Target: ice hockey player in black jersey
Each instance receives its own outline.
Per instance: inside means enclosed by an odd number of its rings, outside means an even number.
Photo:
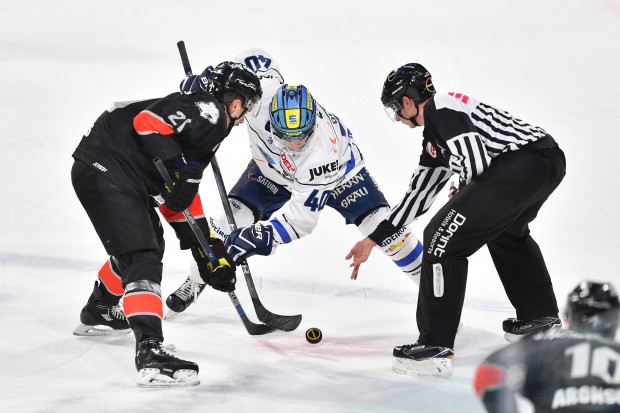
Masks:
[[[210,247],[219,261],[218,267],[210,263],[181,212],[189,208],[206,235],[209,230],[198,193],[203,171],[233,127],[243,123],[244,115],[262,97],[262,89],[255,74],[242,65],[231,62],[224,62],[213,69],[208,79],[207,92],[190,94],[174,93],[162,98],[138,101],[116,103],[101,115],[82,139],[73,155],[72,181],[76,194],[89,217],[110,258],[99,273],[99,279],[80,316],[81,325],[73,332],[77,335],[99,335],[133,330],[136,340],[135,364],[138,371],[137,385],[142,386],[185,386],[199,384],[197,363],[175,358],[163,348],[161,283],[164,246],[163,230],[156,209],[161,204],[160,210],[173,227],[183,249],[191,249],[203,280],[214,288],[223,291],[233,291],[235,286],[235,266],[220,240],[210,236]],[[163,161],[174,181],[172,188],[166,186],[154,163],[157,158]],[[124,312],[118,304],[122,296]]]
[[[583,281],[569,294],[564,313],[567,329],[553,329],[529,335],[518,342],[501,349],[488,356],[478,368],[474,380],[474,387],[488,412],[497,413],[535,412],[582,413],[590,412],[605,413],[620,412],[620,343],[614,341],[620,320],[620,305],[616,291],[610,283]]]
[[[346,259],[353,258],[354,273],[367,258],[375,244],[396,228],[408,224],[428,210],[439,192],[453,174],[459,174],[459,189],[430,221],[423,233],[423,258],[417,312],[417,322],[420,334],[417,343],[395,347],[393,369],[400,373],[451,375],[451,361],[464,298],[467,275],[468,257],[483,246],[487,246],[509,299],[516,310],[516,318],[503,322],[509,337],[520,336],[559,325],[558,310],[551,280],[538,245],[530,235],[528,224],[535,218],[540,208],[565,176],[565,156],[555,141],[545,130],[522,121],[505,112],[462,93],[436,93],[430,73],[420,64],[409,63],[391,72],[384,83],[381,100],[390,118],[413,128],[423,126],[422,154],[405,196],[370,236],[354,245]]]

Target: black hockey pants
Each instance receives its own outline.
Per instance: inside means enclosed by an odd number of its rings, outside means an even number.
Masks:
[[[529,233],[528,224],[533,221],[542,205],[561,182],[565,174],[566,162],[563,152],[558,147],[544,150],[523,150],[503,154],[494,160],[490,168],[467,185],[434,216],[424,230],[424,251],[417,312],[417,322],[420,333],[419,342],[423,344],[436,345],[454,348],[454,342],[461,315],[466,286],[468,257],[486,244],[509,299],[516,310],[517,318],[524,320],[558,314],[558,308],[551,281],[540,249]]]
[[[140,283],[146,281],[148,285],[161,285],[163,267],[162,262],[164,247],[163,229],[152,198],[145,194],[130,193],[120,188],[101,173],[76,159],[72,169],[72,181],[76,194],[87,213],[98,235],[108,254],[115,257],[126,294],[128,285],[137,283],[138,288],[132,290],[133,301],[138,301],[138,307],[146,307],[145,311],[136,311],[136,315],[131,316],[125,297],[125,309],[129,322],[138,342],[147,337],[163,338],[161,319],[157,314],[162,312],[161,303],[161,296],[157,299],[157,294],[147,288],[140,288]]]

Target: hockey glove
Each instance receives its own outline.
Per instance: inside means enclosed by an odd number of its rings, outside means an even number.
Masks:
[[[225,245],[227,251],[237,265],[249,257],[256,254],[263,255],[270,255],[273,247],[273,230],[271,226],[265,226],[257,223],[252,226],[244,228],[240,228],[232,232],[225,240]]]
[[[174,183],[171,189],[166,184],[161,194],[165,201],[166,206],[171,210],[176,212],[180,212],[188,208],[197,194],[203,173],[202,166],[199,162],[187,161],[181,155],[166,163],[170,170]]]
[[[213,67],[209,66],[199,75],[193,75],[189,76],[181,82],[180,87],[180,91],[185,94],[189,94],[198,92],[203,91],[207,91],[207,87],[208,79],[213,71]]]
[[[219,266],[214,266],[210,261],[208,257],[202,248],[198,246],[191,247],[192,254],[197,264],[199,272],[201,278],[214,289],[225,292],[230,292],[235,290],[236,277],[235,275],[236,267],[231,257],[227,254],[223,243],[219,239],[211,238],[209,240],[211,249],[219,262]]]

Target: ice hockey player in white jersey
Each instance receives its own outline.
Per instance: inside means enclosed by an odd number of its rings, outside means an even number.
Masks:
[[[211,228],[219,236],[226,239],[227,250],[238,264],[254,254],[271,255],[279,245],[289,243],[310,234],[317,225],[321,211],[326,206],[336,209],[345,219],[347,224],[355,224],[363,235],[369,235],[389,213],[389,204],[365,166],[364,159],[349,130],[340,119],[317,102],[304,85],[287,85],[277,64],[268,52],[258,49],[251,49],[237,56],[235,61],[246,65],[258,75],[263,89],[263,99],[246,118],[252,158],[247,167],[228,195],[238,229],[230,234],[225,216],[210,219]],[[422,245],[407,227],[399,227],[377,246],[417,285],[422,257]],[[204,286],[194,267],[184,284],[168,297],[166,302],[171,311],[183,312],[197,297]],[[202,75],[190,77],[181,84],[183,92],[190,93],[204,86],[200,79],[209,73],[207,68]]]

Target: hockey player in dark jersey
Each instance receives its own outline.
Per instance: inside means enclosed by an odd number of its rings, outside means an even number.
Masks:
[[[477,370],[474,381],[474,387],[488,412],[496,413],[537,412],[535,413],[566,412],[584,413],[588,412],[607,413],[620,412],[620,343],[614,340],[620,320],[620,305],[617,293],[611,284],[585,281],[579,284],[569,295],[564,314],[568,329],[554,329],[529,335],[522,340],[499,350],[487,357]]]
[[[163,346],[161,284],[164,247],[163,230],[155,208],[160,204],[163,215],[172,225],[183,249],[191,249],[203,280],[214,288],[223,291],[233,291],[235,286],[235,267],[222,242],[209,236],[210,246],[220,265],[210,263],[181,212],[189,208],[206,235],[209,229],[197,194],[203,171],[233,127],[243,123],[244,115],[262,97],[262,89],[255,74],[242,65],[225,61],[213,69],[207,80],[207,92],[191,94],[173,93],[163,98],[139,101],[116,103],[99,117],[89,132],[84,136],[73,154],[72,182],[77,195],[110,257],[110,261],[101,270],[93,292],[80,315],[81,324],[73,333],[77,335],[96,335],[133,330],[136,340],[135,364],[138,371],[137,385],[142,386],[183,386],[199,384],[197,363],[179,359],[166,352]],[[159,157],[175,180],[172,188],[166,186],[154,163]],[[124,313],[118,306],[122,295]]]
[[[424,249],[417,312],[417,321],[420,334],[417,343],[394,347],[394,370],[400,373],[450,375],[455,337],[460,320],[466,285],[468,257],[486,244],[509,299],[516,310],[516,319],[507,319],[503,326],[508,339],[559,325],[558,310],[551,280],[538,245],[529,234],[528,224],[535,218],[542,205],[561,182],[565,174],[565,157],[554,139],[541,128],[530,125],[497,108],[460,93],[436,93],[430,73],[420,64],[411,63],[392,71],[385,81],[381,100],[390,118],[413,128],[424,125],[421,157],[405,196],[369,237],[357,243],[346,258],[353,258],[353,273],[356,274],[376,243],[396,228],[408,224],[428,210],[440,190],[454,173],[459,175],[460,189],[435,215],[424,230],[423,239]]]

